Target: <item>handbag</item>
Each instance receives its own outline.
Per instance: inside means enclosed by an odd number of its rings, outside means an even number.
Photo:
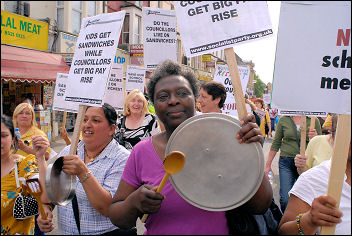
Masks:
[[[235,234],[254,235],[252,234],[259,235],[266,235],[270,234],[277,235],[278,233],[278,227],[283,214],[280,209],[276,204],[273,198],[271,204],[265,213],[261,215],[250,214],[244,207],[240,207],[232,210],[226,211],[225,215],[226,215],[230,235]]]
[[[29,194],[25,195],[24,193],[19,192],[17,197],[16,197],[13,209],[13,214],[14,218],[18,220],[22,220],[38,215],[38,203],[36,199],[32,196]],[[15,177],[16,181],[17,189],[20,188],[18,176],[18,161],[15,166]]]

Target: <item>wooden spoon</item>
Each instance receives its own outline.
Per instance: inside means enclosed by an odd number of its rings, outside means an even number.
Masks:
[[[182,152],[176,151],[174,151],[169,153],[166,157],[164,161],[164,169],[166,173],[165,174],[163,178],[156,191],[157,193],[161,192],[168,179],[171,174],[176,174],[182,170],[184,166],[185,162],[185,156]],[[148,216],[148,214],[144,214],[142,220],[141,220],[144,224]]]

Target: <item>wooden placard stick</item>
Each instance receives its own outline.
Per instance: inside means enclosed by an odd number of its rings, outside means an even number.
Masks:
[[[348,157],[349,148],[351,140],[351,115],[339,115],[335,139],[334,144],[333,153],[331,161],[331,165],[328,185],[327,190],[327,195],[333,197],[337,202],[337,208],[339,207],[342,189],[344,181],[344,176],[346,169],[346,165]],[[322,226],[320,234],[323,235],[333,235],[335,232],[335,226],[328,227],[326,226]]]
[[[300,126],[301,130],[301,134],[300,151],[300,155],[305,155],[306,143],[306,116],[301,116],[301,121]]]
[[[67,117],[67,112],[65,111],[64,110],[62,124],[62,128],[65,129]]]
[[[76,153],[77,148],[81,129],[81,124],[84,118],[84,117],[87,107],[86,105],[79,105],[79,108],[78,113],[76,119],[75,125],[71,142],[70,150],[69,151],[69,155],[75,155]]]
[[[247,114],[247,110],[245,105],[245,101],[242,88],[240,77],[237,64],[236,55],[233,49],[234,48],[228,48],[224,50],[230,74],[233,89],[234,93],[234,96],[236,104],[236,108],[238,112],[238,117],[241,121]]]
[[[310,129],[315,129],[315,121],[316,117],[312,116],[311,118],[310,125]]]

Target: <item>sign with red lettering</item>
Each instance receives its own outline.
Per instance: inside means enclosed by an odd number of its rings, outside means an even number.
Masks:
[[[325,2],[321,1],[317,2],[281,2],[280,20],[278,34],[274,75],[272,97],[272,107],[287,111],[297,111],[302,115],[307,112],[306,116],[311,112],[328,112],[342,114],[351,114],[351,23],[351,2],[347,1],[331,1]]]

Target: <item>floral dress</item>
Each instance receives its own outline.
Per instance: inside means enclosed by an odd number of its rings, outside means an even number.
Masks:
[[[34,233],[35,222],[34,221],[34,216],[24,220],[16,220],[13,216],[13,209],[16,198],[21,189],[17,189],[15,177],[15,167],[9,173],[1,178],[1,235],[13,235],[17,234],[26,235],[33,235]],[[18,174],[20,185],[22,184],[21,177],[27,180],[39,173],[38,166],[34,155],[29,155],[26,157],[20,155],[18,166]]]

